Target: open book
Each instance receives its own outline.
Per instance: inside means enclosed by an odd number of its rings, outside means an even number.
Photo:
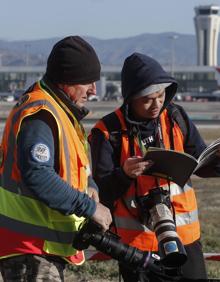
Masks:
[[[148,159],[153,161],[154,163],[151,168],[147,170],[144,174],[149,175],[157,176],[158,177],[167,179],[177,184],[182,187],[183,187],[191,175],[196,172],[200,169],[208,165],[216,159],[216,153],[220,148],[220,138],[213,142],[203,151],[198,159],[197,159],[190,155],[186,153],[182,152],[177,152],[172,150],[168,150],[161,148],[153,147],[149,147],[145,156],[146,161]]]

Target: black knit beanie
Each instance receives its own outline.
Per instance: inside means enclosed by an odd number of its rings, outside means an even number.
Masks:
[[[79,36],[70,36],[61,40],[55,44],[48,58],[47,63],[46,76],[50,81],[54,83],[73,84],[88,84],[96,81],[100,79],[100,70],[101,68],[99,60],[95,51],[91,45]]]

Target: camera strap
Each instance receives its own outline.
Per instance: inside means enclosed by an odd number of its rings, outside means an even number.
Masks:
[[[163,135],[162,134],[161,123],[159,119],[157,125],[158,132],[157,137],[158,135],[157,140],[158,138],[159,147],[161,148],[165,148],[165,146],[163,140]]]
[[[184,140],[186,140],[188,131],[188,128],[187,121],[186,121],[182,112],[183,111],[182,108],[174,103],[170,103],[167,107],[167,111],[170,124],[170,135],[171,149],[175,149],[174,146],[174,138],[173,133],[174,123],[176,122],[177,124],[180,128],[184,138]]]

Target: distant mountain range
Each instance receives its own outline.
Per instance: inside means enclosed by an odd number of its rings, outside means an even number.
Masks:
[[[92,37],[83,37],[89,42],[90,42],[97,52],[101,62],[104,65],[119,65],[121,66],[125,58],[134,52],[140,52],[151,56],[158,60],[164,66],[171,64],[172,56],[174,56],[174,61],[175,65],[196,65],[196,58],[197,54],[196,47],[196,39],[195,35],[191,35],[174,33],[167,33],[151,34],[148,33],[126,38],[114,39],[100,39]],[[25,41],[10,41],[0,40],[0,59],[3,66],[42,65],[46,64],[47,57],[54,43],[62,38],[50,38],[48,39]],[[220,47],[217,52],[220,56]]]

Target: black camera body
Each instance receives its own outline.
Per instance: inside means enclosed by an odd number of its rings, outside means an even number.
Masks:
[[[169,267],[178,267],[182,265],[186,262],[187,258],[186,252],[184,247],[176,231],[176,227],[171,210],[171,204],[169,192],[161,187],[158,187],[153,189],[145,196],[138,197],[136,200],[140,209],[142,222],[150,229],[155,232],[158,242],[159,255],[160,255],[162,264]]]

